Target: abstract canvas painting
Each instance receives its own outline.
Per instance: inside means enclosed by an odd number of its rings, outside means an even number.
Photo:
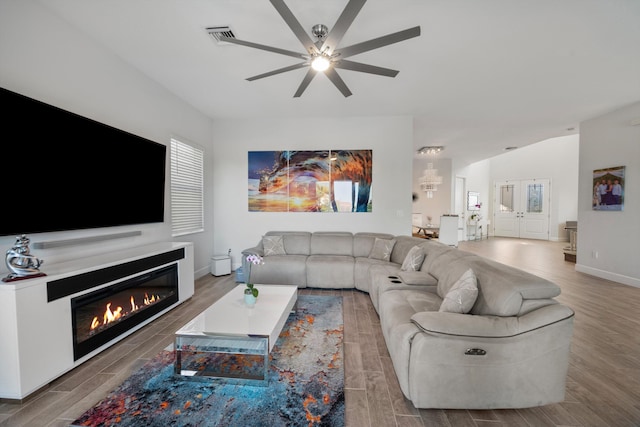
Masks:
[[[372,150],[319,150],[315,151],[252,151],[248,153],[248,210],[258,212],[371,212],[372,206],[371,194],[372,176]]]

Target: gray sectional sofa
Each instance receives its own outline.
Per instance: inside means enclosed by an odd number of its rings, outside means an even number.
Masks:
[[[291,284],[303,288],[354,288],[368,293],[379,316],[383,334],[402,392],[418,408],[471,409],[526,408],[564,401],[574,312],[554,299],[561,291],[556,284],[531,274],[431,240],[377,233],[272,231],[265,234],[256,246],[243,251],[243,268],[247,282],[258,284]],[[263,255],[264,264],[254,265],[245,261],[248,254]]]

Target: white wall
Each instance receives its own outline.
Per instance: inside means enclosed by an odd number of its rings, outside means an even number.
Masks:
[[[491,175],[491,187],[495,181],[541,178],[541,179],[550,179],[551,185],[550,220],[550,234],[549,239],[553,241],[568,241],[568,235],[564,227],[566,221],[575,221],[577,217],[578,196],[577,198],[578,179],[579,140],[578,135],[553,138],[524,147],[489,159]],[[492,215],[493,192],[492,188],[489,205]]]
[[[491,173],[491,164],[489,160],[483,160],[455,170],[456,175],[466,179],[466,187],[464,197],[466,210],[467,196],[466,192],[473,191],[479,193],[479,200],[483,207],[478,211],[473,211],[465,210],[465,216],[467,220],[472,213],[478,213],[482,216],[478,224],[483,226],[483,235],[486,236],[490,231],[491,219],[489,215],[491,207],[492,196]],[[465,239],[467,235],[465,231],[464,235]],[[465,221],[465,228],[468,222]]]
[[[257,244],[264,233],[271,230],[342,231],[372,231],[406,235],[411,233],[411,209],[412,119],[408,117],[371,117],[367,118],[336,118],[261,120],[216,120],[214,124],[214,180],[216,186],[213,192],[214,204],[215,252],[225,254],[231,249],[234,269],[241,265],[240,252]],[[284,213],[248,212],[248,152],[270,150],[321,150],[326,149],[373,149],[372,213]]]
[[[188,105],[55,16],[37,2],[1,1],[0,6],[0,86],[166,145],[172,136],[178,136],[207,148],[211,143],[211,120]],[[159,241],[170,241],[168,177],[164,223],[160,224],[65,232],[43,233],[29,236],[32,242],[78,238],[125,231],[142,230],[142,236],[56,249],[32,250],[33,254],[46,261],[41,270],[46,273],[46,266],[53,263]],[[175,240],[194,242],[196,274],[207,269],[213,241],[211,221],[207,218],[207,231]],[[30,144],[24,141],[25,154],[23,159],[1,159],[5,174],[26,173],[24,177],[28,181],[29,156]],[[20,197],[26,196],[5,189],[2,220],[10,221],[11,215],[19,215]],[[15,236],[0,237],[0,251],[4,252],[14,245]],[[43,215],[64,214],[64,206],[43,206]],[[211,211],[211,199],[206,199],[207,211]],[[0,273],[5,276],[6,268],[1,262]],[[37,198],[37,191],[27,196]],[[32,183],[29,187],[37,189],[37,183]],[[208,178],[207,188],[213,183]],[[29,125],[38,126],[37,121]]]
[[[577,261],[576,270],[614,281],[640,287],[640,265],[638,261],[640,250],[640,125],[632,126],[630,121],[640,119],[640,102],[594,119],[581,123],[579,184]],[[623,211],[592,211],[592,190],[593,170],[626,165],[625,174],[624,203]]]

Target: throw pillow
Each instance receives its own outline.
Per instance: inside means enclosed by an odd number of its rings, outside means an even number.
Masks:
[[[465,314],[471,310],[478,296],[477,279],[472,269],[468,269],[456,282],[445,296],[439,309],[440,312],[449,312]]]
[[[401,267],[401,271],[418,271],[422,265],[425,258],[425,254],[423,250],[417,246],[413,246],[407,254],[405,258]]]
[[[395,239],[384,239],[376,238],[372,249],[368,257],[385,261],[390,261],[391,253],[396,242]]]
[[[263,236],[262,242],[263,246],[264,254],[265,256],[280,255],[285,255],[286,253],[284,246],[283,236]]]

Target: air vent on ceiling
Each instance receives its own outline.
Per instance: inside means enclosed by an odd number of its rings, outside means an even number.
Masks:
[[[214,27],[209,27],[205,29],[211,37],[215,40],[217,44],[224,45],[230,45],[231,43],[224,42],[220,40],[220,37],[234,38],[235,40],[235,35],[229,26],[218,26]]]

